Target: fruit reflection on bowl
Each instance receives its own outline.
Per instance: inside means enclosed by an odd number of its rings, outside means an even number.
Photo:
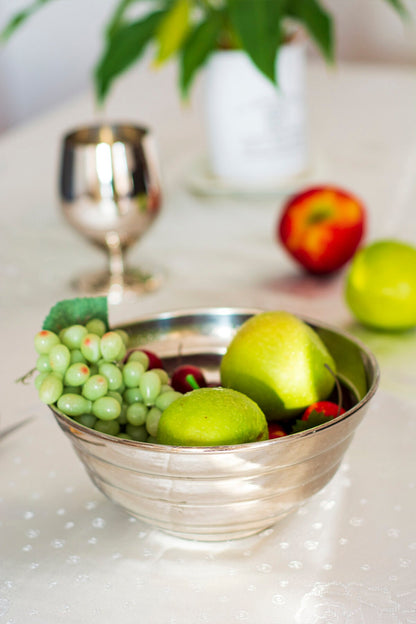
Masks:
[[[184,538],[215,541],[244,537],[268,528],[303,504],[330,481],[337,470],[357,428],[367,410],[378,384],[378,367],[373,355],[357,340],[329,326],[303,319],[315,329],[324,331],[332,340],[339,337],[358,352],[365,371],[367,390],[364,397],[339,417],[313,429],[256,443],[213,447],[180,447],[138,442],[112,437],[87,428],[51,408],[60,426],[69,438],[93,482],[107,497],[130,514],[164,531]],[[162,358],[169,373],[180,364],[188,363],[201,367],[208,381],[218,381],[219,364],[228,345],[239,326],[259,310],[212,308],[168,313],[145,317],[125,327],[130,336],[132,345],[150,349]]]

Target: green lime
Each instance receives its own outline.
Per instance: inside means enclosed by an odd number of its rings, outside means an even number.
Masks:
[[[360,250],[354,257],[347,275],[345,292],[346,300],[352,312],[360,322],[369,327],[384,330],[404,330],[416,326],[416,248],[402,242],[394,240],[382,240],[371,244]]]
[[[158,425],[157,438],[158,443],[179,446],[211,446],[237,444],[253,442],[268,439],[268,428],[266,419],[263,413],[256,403],[241,393],[230,389],[209,387],[191,391],[179,398],[166,408],[161,417]]]

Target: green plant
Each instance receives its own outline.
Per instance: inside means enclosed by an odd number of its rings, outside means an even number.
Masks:
[[[182,96],[186,97],[196,74],[212,53],[218,49],[243,49],[262,73],[277,85],[278,78],[275,73],[275,60],[278,49],[286,41],[288,24],[299,25],[303,27],[328,62],[332,62],[334,55],[333,19],[321,0],[116,0],[116,6],[105,30],[103,51],[94,71],[96,96],[99,102],[104,101],[115,79],[141,58],[147,47],[152,43],[155,49],[154,60],[156,67],[174,56],[178,58],[180,69],[179,84]],[[2,40],[6,39],[37,10],[53,0],[33,0],[29,6],[15,15],[2,31]],[[385,0],[403,16],[405,12],[402,0]],[[140,16],[133,16],[132,12],[140,3]]]

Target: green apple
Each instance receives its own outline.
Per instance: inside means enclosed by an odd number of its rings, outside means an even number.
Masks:
[[[345,294],[347,303],[355,316],[361,323],[371,328],[382,330],[404,330],[416,326],[416,248],[396,240],[380,240],[365,247],[355,254],[347,275]]]
[[[163,413],[158,424],[157,443],[178,446],[207,446],[228,445],[254,442],[268,439],[268,425],[264,414],[255,402],[239,392],[230,389],[209,387],[191,391],[171,403]]]
[[[239,328],[222,359],[220,368],[222,385],[244,393],[256,402],[264,412],[268,420],[283,420],[293,416],[302,411],[312,403],[327,398],[334,386],[335,363],[327,348],[314,330],[308,325],[295,316],[285,311],[274,311],[260,313],[251,317]]]

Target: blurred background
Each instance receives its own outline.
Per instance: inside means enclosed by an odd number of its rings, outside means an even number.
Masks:
[[[101,36],[103,26],[114,7],[114,0],[70,0],[54,2],[43,9],[18,31],[5,47],[0,49],[0,132],[4,132],[38,114],[45,112],[65,99],[91,87],[91,73],[101,49]],[[382,0],[327,0],[326,4],[335,16],[338,61],[370,63],[404,63],[416,66],[416,28],[414,24],[403,25],[397,15]],[[27,6],[30,0],[0,0],[0,25],[4,25],[9,17],[20,8]],[[416,21],[416,0],[408,0],[409,9]]]

